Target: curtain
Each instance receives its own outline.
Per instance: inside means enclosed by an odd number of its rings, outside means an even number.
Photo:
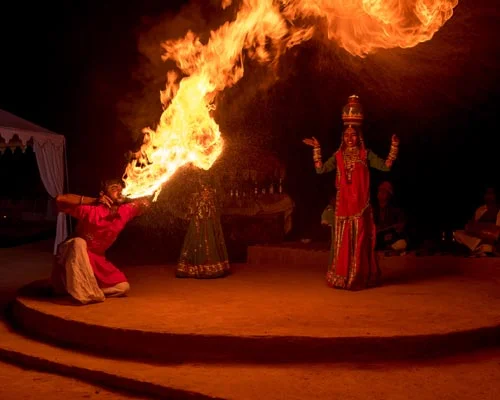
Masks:
[[[64,154],[65,140],[64,136],[50,133],[25,131],[9,128],[1,127],[0,133],[7,143],[15,133],[24,144],[33,137],[33,149],[35,153],[41,179],[45,188],[51,197],[55,198],[58,194],[62,194],[64,189],[64,179],[65,175],[64,160]],[[54,247],[54,254],[56,254],[57,246],[67,238],[67,220],[65,214],[58,212],[56,230],[56,235]]]
[[[40,140],[34,137],[34,150],[42,181],[48,193],[54,198],[58,195],[63,193],[64,187],[64,140],[59,143],[46,140]],[[54,249],[54,254],[56,254],[57,246],[67,238],[67,220],[64,213],[59,212],[57,217],[56,234]]]

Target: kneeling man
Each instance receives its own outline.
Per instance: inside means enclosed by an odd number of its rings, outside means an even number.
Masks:
[[[149,200],[141,199],[125,203],[122,195],[123,181],[118,179],[104,182],[99,198],[89,197],[71,194],[57,195],[56,200],[59,211],[66,213],[77,219],[78,223],[74,235],[59,245],[51,278],[52,286],[57,294],[69,294],[80,303],[85,304],[104,301],[105,297],[115,297],[124,295],[129,291],[130,286],[124,274],[109,261],[105,258],[105,252],[114,242],[127,223],[135,217],[141,214],[149,205]]]

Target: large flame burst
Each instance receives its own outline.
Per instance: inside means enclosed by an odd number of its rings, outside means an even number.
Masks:
[[[181,166],[191,163],[197,167],[208,170],[223,151],[223,141],[219,127],[211,115],[216,97],[223,90],[236,84],[244,75],[244,57],[249,57],[263,64],[275,66],[281,54],[290,48],[312,38],[315,27],[311,21],[325,20],[328,30],[328,37],[354,56],[364,57],[380,48],[412,47],[431,38],[452,15],[458,0],[241,0],[234,20],[226,23],[211,33],[207,43],[203,44],[194,32],[188,32],[183,39],[166,41],[162,45],[164,51],[163,60],[174,60],[183,77],[172,71],[167,76],[166,89],[160,93],[164,111],[155,130],[144,128],[145,138],[137,158],[130,162],[124,175],[125,185],[124,194],[131,199],[155,194],[155,200],[162,187]],[[232,0],[222,0],[222,8],[231,5]]]

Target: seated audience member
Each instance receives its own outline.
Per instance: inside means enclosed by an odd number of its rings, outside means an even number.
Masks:
[[[496,254],[495,248],[498,244],[498,240],[500,232],[500,210],[497,204],[495,188],[488,188],[485,193],[484,198],[485,204],[479,207],[475,212],[473,220],[468,223],[464,230],[458,230],[453,233],[455,240],[459,243],[465,246],[470,250],[471,256],[475,256],[479,257]]]

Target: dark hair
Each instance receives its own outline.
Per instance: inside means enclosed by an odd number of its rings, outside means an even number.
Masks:
[[[119,178],[113,178],[111,179],[107,179],[101,182],[101,191],[105,192],[109,186],[110,187],[111,185],[115,185],[117,184],[122,186],[123,187],[125,186],[123,180]]]

